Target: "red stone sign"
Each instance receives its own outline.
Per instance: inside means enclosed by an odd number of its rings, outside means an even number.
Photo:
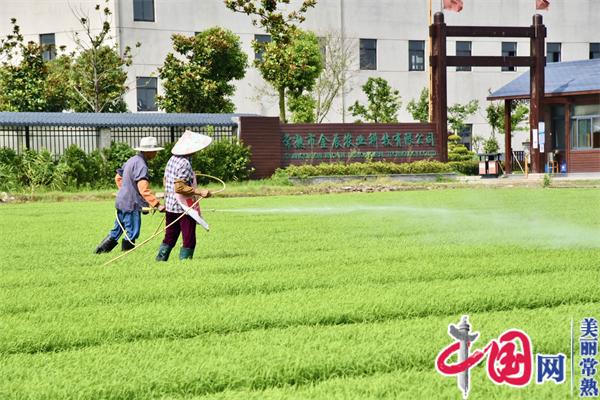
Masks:
[[[289,165],[312,164],[341,162],[384,161],[401,163],[427,159],[432,160],[440,160],[442,141],[439,140],[434,124],[420,123],[378,124],[280,124],[278,118],[270,117],[240,117],[240,138],[252,148],[252,165],[256,170],[254,176],[258,178],[268,177],[278,168]]]

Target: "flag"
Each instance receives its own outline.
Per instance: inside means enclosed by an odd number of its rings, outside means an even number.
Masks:
[[[549,0],[536,0],[536,10],[546,10],[549,8],[550,2]]]
[[[452,11],[456,12],[460,12],[463,8],[463,0],[443,0],[443,8]]]

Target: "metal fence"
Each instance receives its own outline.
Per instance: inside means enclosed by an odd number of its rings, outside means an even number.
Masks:
[[[525,156],[525,152],[521,150],[522,151],[513,151],[512,162],[512,170],[515,171],[520,171],[522,167],[524,170]],[[505,159],[505,155],[503,152],[500,156],[500,161],[504,161]]]
[[[236,126],[220,126],[216,127],[210,126],[188,126],[188,127],[174,126],[170,127],[121,127],[111,128],[111,133],[112,141],[126,143],[132,147],[138,145],[141,138],[147,136],[152,136],[156,137],[160,145],[175,142],[185,130],[190,130],[210,135],[215,141],[224,140],[230,140],[237,135]]]
[[[518,171],[522,169],[520,168],[524,168],[525,162],[525,152],[523,151],[513,151],[512,166],[512,170],[514,171]]]
[[[18,153],[22,153],[26,149],[31,149],[36,151],[47,150],[57,157],[61,156],[65,149],[72,145],[76,145],[85,151],[90,152],[98,148],[99,142],[99,132],[97,128],[93,127],[70,127],[48,126],[28,126],[24,127],[6,126],[0,126],[0,147],[10,147]]]
[[[50,151],[56,159],[60,158],[66,149],[71,145],[75,145],[89,153],[101,147],[101,128],[81,126],[6,126],[0,125],[0,148],[4,147],[13,149],[19,154],[28,149],[37,151],[46,150]],[[237,126],[191,126],[187,127],[175,126],[147,127],[133,127],[123,126],[110,128],[110,141],[115,142],[123,142],[133,147],[138,145],[141,138],[147,136],[155,136],[160,145],[175,142],[186,129],[211,135],[215,140],[230,140],[237,136]]]

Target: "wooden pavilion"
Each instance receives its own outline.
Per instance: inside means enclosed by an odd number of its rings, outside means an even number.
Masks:
[[[545,68],[545,87],[539,121],[543,123],[544,137],[534,140],[533,149],[538,145],[542,164],[551,172],[600,172],[600,59],[553,63],[548,63]],[[530,100],[530,75],[528,71],[491,94],[487,100],[505,100],[505,122],[510,122],[511,102],[518,100]],[[505,138],[506,159],[510,160],[512,149],[510,123],[505,123]],[[510,162],[507,162],[507,173],[510,173]]]

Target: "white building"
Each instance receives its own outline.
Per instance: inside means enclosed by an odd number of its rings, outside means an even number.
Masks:
[[[428,84],[426,54],[428,35],[428,0],[318,0],[317,8],[310,10],[302,27],[323,36],[331,32],[340,34],[355,47],[355,63],[350,73],[353,77],[350,93],[339,99],[328,117],[329,122],[352,122],[353,118],[345,109],[356,100],[364,101],[360,86],[371,76],[383,77],[399,90],[403,101],[403,109],[399,117],[401,121],[412,121],[404,106]],[[142,47],[134,51],[134,62],[129,71],[130,90],[126,98],[130,111],[140,111],[153,108],[152,96],[161,90],[161,83],[156,77],[158,68],[171,48],[170,36],[174,33],[190,35],[216,25],[229,29],[240,36],[251,61],[255,57],[250,43],[258,35],[264,35],[260,28],[252,25],[250,17],[227,10],[222,0],[109,0],[107,4],[113,11],[113,36],[121,48],[141,42]],[[16,17],[26,39],[73,48],[73,31],[80,28],[74,12],[88,14],[94,19],[93,6],[103,0],[0,0],[0,36],[10,32],[10,17]],[[548,30],[547,45],[548,61],[567,61],[600,57],[600,31],[595,25],[600,18],[600,0],[551,0],[551,10],[541,12]],[[486,97],[490,89],[494,91],[528,69],[519,67],[514,71],[503,71],[499,68],[474,67],[469,71],[448,70],[448,104],[478,99],[481,105],[478,114],[470,118],[473,135],[488,136],[490,130],[485,121]],[[530,26],[535,12],[535,0],[464,0],[465,8],[461,13],[446,12],[446,24],[451,25],[485,25]],[[266,85],[255,68],[250,67],[244,79],[238,83],[235,96],[236,112],[278,116],[275,98],[263,95]],[[461,38],[447,41],[448,54],[475,55],[529,55],[529,39],[514,39]],[[434,12],[440,10],[440,0],[434,0]],[[144,84],[144,88],[136,88],[136,84]],[[512,143],[520,143],[519,137]]]

